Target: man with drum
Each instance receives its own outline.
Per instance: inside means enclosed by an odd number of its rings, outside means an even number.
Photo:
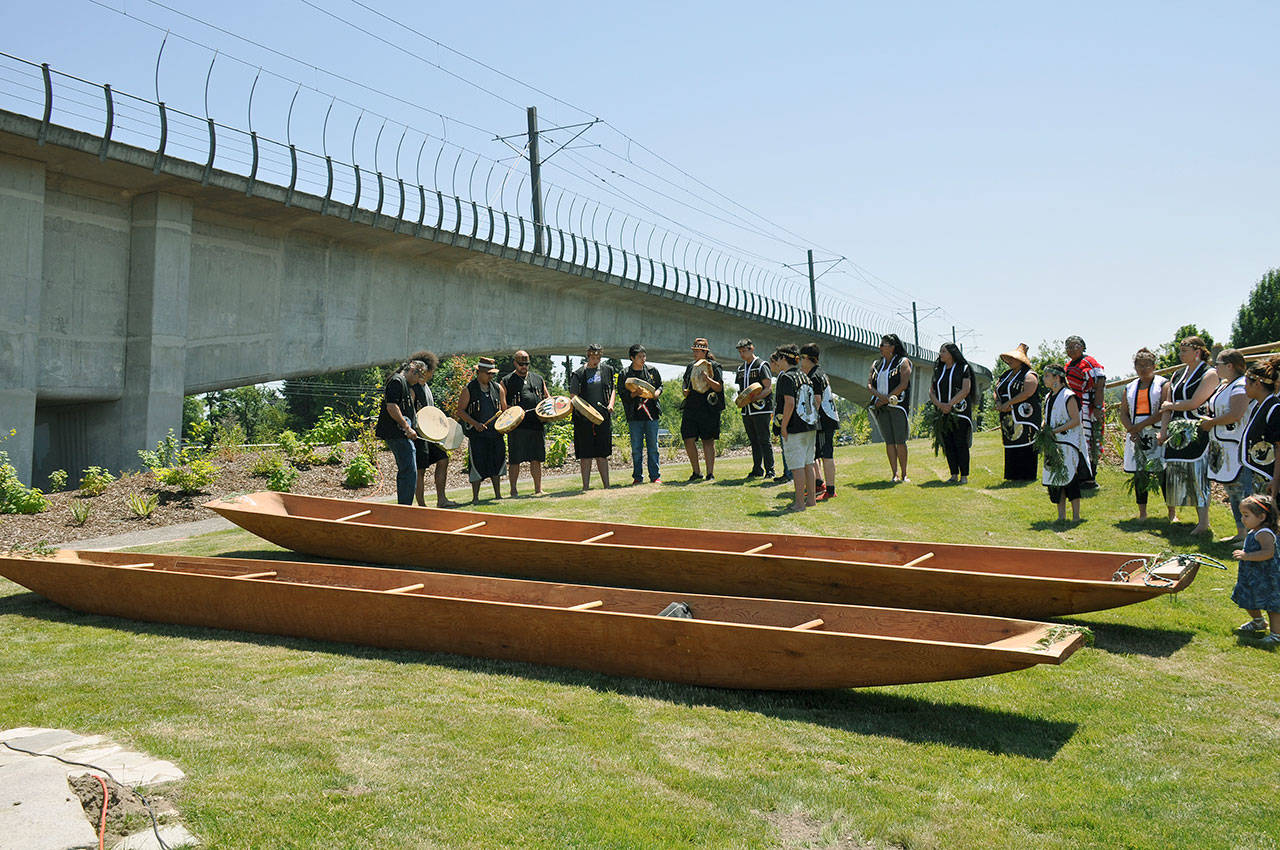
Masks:
[[[712,355],[707,338],[696,338],[691,347],[695,360],[686,367],[682,382],[684,405],[682,413],[681,432],[691,466],[690,482],[702,480],[696,443],[701,440],[707,470],[706,481],[714,480],[715,441],[720,437],[720,415],[725,406],[722,368]]]
[[[411,387],[425,383],[427,372],[427,365],[422,360],[410,360],[389,376],[385,384],[383,402],[375,428],[375,436],[385,440],[397,463],[397,502],[401,505],[413,505],[417,470],[415,441],[417,434],[412,424],[416,414],[416,399]]]
[[[544,377],[530,369],[531,358],[528,352],[521,350],[514,354],[514,370],[499,381],[502,411],[507,411],[509,407],[520,407],[525,413],[513,430],[507,430],[509,475],[509,491],[512,498],[518,495],[517,485],[522,465],[528,462],[534,487],[533,495],[538,496],[543,494],[541,483],[542,467],[546,454],[544,424],[534,411],[539,402],[550,397]]]
[[[588,345],[585,362],[569,376],[568,387],[573,405],[574,452],[579,460],[583,490],[590,490],[591,463],[594,458],[604,488],[609,488],[609,473],[608,460],[612,451],[612,413],[616,395],[616,377],[613,367],[601,362],[603,349],[599,342]]]
[[[737,404],[741,411],[744,426],[752,451],[752,469],[747,476],[748,480],[764,475],[771,479],[774,475],[774,456],[770,432],[770,426],[773,409],[772,398],[772,373],[767,363],[755,355],[753,341],[747,337],[738,341],[737,350],[742,362],[737,368],[735,378],[738,390]]]
[[[437,443],[427,441],[419,435],[415,440],[417,475],[415,497],[417,505],[425,507],[425,481],[427,469],[434,467],[434,482],[437,498],[437,508],[456,507],[457,503],[450,501],[445,494],[448,471],[448,453]],[[436,406],[429,384],[438,365],[438,358],[433,352],[422,350],[411,355],[411,360],[422,361],[426,367],[425,380],[419,384],[412,384],[411,388],[415,396],[417,410]]]
[[[617,390],[621,397],[623,409],[630,433],[633,468],[633,485],[642,484],[642,461],[647,443],[648,478],[651,483],[660,483],[659,456],[657,444],[660,410],[658,396],[661,392],[662,380],[658,370],[646,365],[647,355],[645,347],[637,343],[629,348],[630,365],[619,374]]]
[[[500,411],[501,399],[498,383],[494,378],[499,368],[491,357],[480,357],[475,369],[475,376],[462,391],[457,402],[455,416],[462,423],[469,440],[469,477],[473,492],[473,503],[478,501],[481,482],[487,479],[492,481],[495,499],[501,499],[500,480],[506,470],[506,453],[503,435],[492,426]]]

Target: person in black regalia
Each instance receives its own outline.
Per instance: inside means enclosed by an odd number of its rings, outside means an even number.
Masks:
[[[495,499],[501,499],[500,482],[506,471],[506,451],[503,435],[493,428],[493,422],[502,407],[498,382],[493,378],[499,369],[492,357],[480,357],[475,369],[475,376],[459,396],[455,413],[469,439],[469,476],[473,492],[473,503],[478,501],[481,482],[487,479],[492,481]]]
[[[597,426],[575,409],[572,414],[575,454],[579,460],[584,492],[590,489],[591,463],[594,458],[604,489],[609,487],[609,460],[612,450],[612,415],[616,394],[616,373],[610,365],[602,362],[603,347],[598,342],[588,345],[585,362],[568,377],[570,395],[578,397],[591,406],[602,416],[603,422]]]
[[[994,383],[993,391],[999,416],[1005,454],[1004,479],[1010,481],[1033,481],[1037,478],[1038,458],[1034,442],[1035,436],[1041,424],[1041,406],[1039,377],[1032,367],[1026,343],[1020,343],[1017,348],[1001,354],[1000,359],[1010,368]]]
[[[499,381],[502,409],[512,406],[520,407],[526,412],[519,425],[508,433],[509,492],[512,497],[518,496],[517,484],[522,464],[529,463],[535,496],[542,495],[542,465],[546,456],[544,424],[534,411],[538,402],[550,397],[544,377],[530,368],[531,358],[528,352],[521,350],[514,354],[514,370]]]

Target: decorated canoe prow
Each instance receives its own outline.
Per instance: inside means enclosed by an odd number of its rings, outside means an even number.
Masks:
[[[1127,605],[1185,589],[1195,578],[1199,562],[1158,566],[1151,557],[1138,554],[912,542],[645,526],[632,524],[551,519],[404,506],[263,491],[211,502],[205,505],[245,529],[277,545],[307,555],[364,562],[680,592],[802,600],[1036,618],[1087,612]]]
[[[56,603],[81,612],[146,621],[527,662],[712,687],[776,690],[846,688],[972,678],[1062,662],[1086,641],[1085,629],[1029,621],[950,613],[621,589],[382,568],[260,560],[61,550],[46,558],[0,556],[0,574]]]

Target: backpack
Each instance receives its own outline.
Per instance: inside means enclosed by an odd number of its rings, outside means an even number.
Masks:
[[[812,384],[808,376],[797,371],[797,374],[801,379],[797,387],[795,413],[808,425],[813,426],[817,424],[819,416]]]
[[[820,410],[822,415],[825,420],[835,425],[839,424],[839,415],[835,407],[834,401],[834,397],[829,380],[824,388],[820,402]]]

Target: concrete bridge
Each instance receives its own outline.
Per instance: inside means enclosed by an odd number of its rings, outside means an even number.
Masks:
[[[50,470],[137,467],[137,453],[180,427],[183,395],[388,362],[422,346],[440,353],[581,352],[589,341],[603,342],[608,356],[624,357],[627,345],[643,341],[655,362],[685,363],[692,338],[704,335],[724,361],[733,362],[735,340],[750,335],[762,351],[784,341],[818,340],[836,392],[858,401],[880,334],[823,317],[817,323],[797,306],[710,280],[596,242],[569,234],[550,232],[545,255],[525,250],[524,222],[498,212],[502,238],[495,235],[494,215],[441,194],[437,222],[404,219],[374,211],[161,154],[23,115],[0,111],[0,430],[18,432],[2,444],[24,481],[42,483]],[[457,206],[452,226],[443,226],[445,208]],[[933,352],[911,352],[927,368]]]

